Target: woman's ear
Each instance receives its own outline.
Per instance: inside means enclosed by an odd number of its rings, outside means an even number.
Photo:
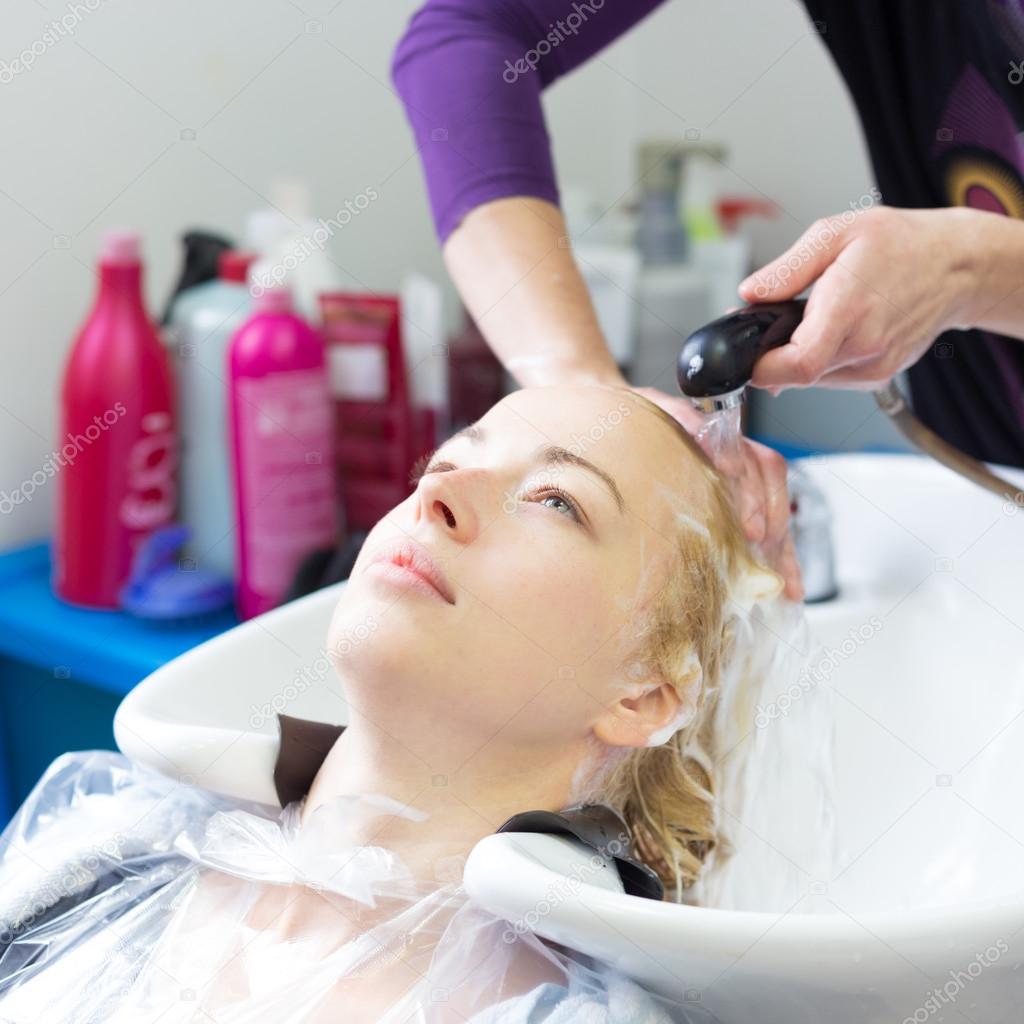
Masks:
[[[657,675],[644,681],[632,684],[628,692],[607,708],[593,725],[594,735],[609,746],[642,747],[665,741],[664,732],[669,729],[674,732],[673,725],[685,717],[685,709],[677,689]]]

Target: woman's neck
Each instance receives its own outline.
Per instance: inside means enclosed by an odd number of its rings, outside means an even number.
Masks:
[[[569,746],[553,755],[540,751],[516,751],[497,741],[468,743],[461,751],[454,742],[434,744],[429,763],[397,738],[360,719],[338,737],[315,778],[302,808],[302,825],[316,809],[341,797],[382,796],[398,802],[407,812],[359,814],[346,821],[345,844],[383,846],[398,855],[416,878],[440,879],[447,875],[481,838],[492,833],[513,814],[532,809],[560,809],[570,803],[576,766],[587,751]]]

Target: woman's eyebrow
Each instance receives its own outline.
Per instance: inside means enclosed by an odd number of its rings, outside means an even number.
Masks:
[[[537,454],[546,465],[565,464],[577,466],[591,473],[603,482],[614,500],[620,514],[625,514],[625,502],[613,477],[587,459],[561,446],[549,445],[541,448]],[[486,436],[484,429],[475,424],[470,424],[449,437],[441,447],[446,446],[461,437],[466,437],[474,444],[483,444]]]
[[[620,515],[625,513],[625,503],[614,479],[606,472],[585,458],[563,447],[551,445],[542,449],[541,456],[546,464],[567,464],[577,466],[593,474],[603,482],[611,494],[616,503]]]

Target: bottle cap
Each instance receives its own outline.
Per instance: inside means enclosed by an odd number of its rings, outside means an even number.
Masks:
[[[108,229],[102,237],[100,252],[100,258],[103,262],[128,264],[140,262],[140,238],[138,232],[127,228]]]
[[[218,257],[218,276],[222,280],[240,283],[246,283],[250,265],[258,258],[256,253],[233,250],[225,250]]]
[[[253,312],[286,312],[292,309],[292,294],[290,288],[284,283],[282,266],[267,259],[258,259],[250,265],[248,271],[248,287],[253,300]]]

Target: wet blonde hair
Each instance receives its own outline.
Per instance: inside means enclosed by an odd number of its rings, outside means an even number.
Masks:
[[[744,535],[727,482],[681,424],[661,408],[635,392],[629,394],[666,423],[685,444],[705,482],[705,522],[681,526],[675,539],[679,561],[655,599],[641,638],[640,660],[648,671],[673,685],[688,704],[696,700],[696,715],[661,746],[630,749],[611,764],[600,785],[602,799],[619,810],[628,823],[638,856],[654,869],[676,899],[696,881],[706,860],[720,842],[716,812],[712,723],[717,689],[733,644],[730,593],[743,572],[770,572],[756,562]]]

